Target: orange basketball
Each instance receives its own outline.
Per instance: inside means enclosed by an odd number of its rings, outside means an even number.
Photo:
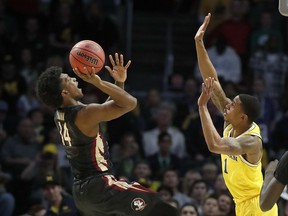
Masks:
[[[99,72],[103,67],[105,62],[105,53],[101,46],[97,43],[93,41],[89,40],[82,40],[74,45],[70,51],[69,60],[72,67],[73,68],[78,68],[78,70],[82,73],[84,73],[84,69],[82,68],[86,67],[89,73],[93,72],[92,71],[92,67],[96,68],[95,69],[95,72]]]

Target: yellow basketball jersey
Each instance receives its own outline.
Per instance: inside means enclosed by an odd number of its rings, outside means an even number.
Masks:
[[[261,212],[258,202],[251,202],[256,198],[259,197],[261,188],[263,183],[263,176],[261,170],[262,169],[261,160],[256,164],[252,164],[245,160],[242,155],[233,155],[233,156],[221,154],[222,167],[222,171],[225,182],[228,188],[234,199],[236,205],[236,212],[242,209],[238,209],[241,205],[245,203],[246,211],[248,210],[248,205],[257,214],[251,214],[252,215],[269,215],[269,211],[268,214],[258,214],[256,212]],[[257,136],[261,139],[260,131],[259,126],[254,122],[251,127],[245,132],[236,138],[245,135],[250,135]],[[223,133],[223,137],[231,137],[232,125],[228,125],[225,129]],[[275,216],[275,208],[273,208],[274,214],[270,214]],[[245,212],[245,208],[241,210]],[[236,215],[243,215],[242,213]]]

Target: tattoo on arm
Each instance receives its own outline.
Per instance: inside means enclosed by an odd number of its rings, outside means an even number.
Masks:
[[[243,149],[242,147],[237,140],[238,139],[232,138],[225,138],[221,139],[223,140],[223,145],[224,143],[223,147],[224,153],[230,154],[232,155],[243,154]]]

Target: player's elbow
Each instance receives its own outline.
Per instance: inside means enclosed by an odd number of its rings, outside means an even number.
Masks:
[[[137,104],[137,99],[135,97],[131,96],[129,100],[129,106],[128,104],[130,111],[136,108]]]
[[[260,195],[260,209],[264,212],[268,211],[273,207],[273,203],[271,203],[267,200],[269,199],[263,199]]]
[[[218,150],[217,145],[216,145],[212,142],[208,144],[208,150],[213,153],[218,153]]]

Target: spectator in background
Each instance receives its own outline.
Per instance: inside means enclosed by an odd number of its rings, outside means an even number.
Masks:
[[[48,57],[46,63],[46,67],[55,66],[66,68],[64,67],[66,66],[64,58],[61,55],[57,54],[53,54],[49,56]]]
[[[166,201],[166,202],[177,209],[179,209],[179,203],[176,199],[172,198]]]
[[[6,128],[10,126],[9,125],[7,121],[7,117],[8,105],[5,101],[1,100],[0,101],[0,152],[1,154],[1,150],[2,146],[8,135],[8,131],[6,131],[10,129]]]
[[[14,211],[15,205],[15,199],[13,195],[14,194],[12,194],[6,190],[6,186],[7,182],[11,181],[11,175],[8,173],[2,171],[1,168],[1,163],[0,166],[0,215],[3,216],[12,216]]]
[[[182,74],[178,73],[173,73],[169,78],[169,82],[168,91],[172,94],[172,98],[176,96],[175,100],[179,99],[176,97],[178,96],[177,93],[181,95],[183,91],[184,83],[184,78]],[[173,94],[174,92],[175,96]]]
[[[199,216],[198,209],[197,211],[197,206],[194,204],[185,204],[180,208],[179,213],[180,211],[179,216]]]
[[[264,144],[264,148],[267,148],[269,144],[270,134],[272,127],[272,125],[274,122],[276,112],[275,101],[272,100],[269,96],[265,94],[265,90],[266,86],[265,81],[261,78],[255,78],[253,82],[253,95],[257,97],[260,102],[261,106],[261,112],[260,116],[256,121],[259,126],[261,130],[261,134],[263,143]]]
[[[44,125],[44,117],[42,112],[41,109],[37,108],[30,110],[27,114],[27,116],[31,121],[33,125],[34,128],[35,138],[37,142],[43,145],[47,140],[48,134],[47,135],[47,130]]]
[[[172,139],[171,135],[167,132],[161,132],[158,136],[158,140],[159,150],[158,152],[148,157],[147,159],[149,162],[152,172],[153,176],[157,179],[160,179],[166,169],[179,169],[181,160],[180,161],[179,157],[172,153],[171,152]]]
[[[17,102],[17,107],[18,113],[17,111],[18,116],[25,118],[29,112],[34,109],[39,108],[39,110],[41,106],[40,102],[36,96],[35,87],[36,89],[36,81],[34,81],[27,86],[27,91],[23,92],[22,93]]]
[[[78,19],[75,13],[72,13],[72,7],[69,2],[63,1],[58,1],[51,9],[52,14],[49,30],[49,45],[51,49],[50,53],[56,54],[64,56],[68,55],[69,52],[76,42],[78,42],[80,37],[79,34],[79,28],[80,24],[79,21],[83,19]]]
[[[152,175],[151,169],[148,162],[143,160],[141,161],[139,161],[135,166],[133,172],[133,176],[131,179],[134,181],[138,182],[145,187],[148,188],[153,191],[157,191],[157,190],[160,186],[160,181],[154,179]]]
[[[15,113],[17,113],[17,102],[21,94],[26,90],[27,86],[25,79],[17,72],[16,67],[16,63],[15,58],[12,54],[8,53],[5,54],[5,55],[1,57],[1,73],[0,88],[2,89],[3,95],[3,99],[8,103],[9,107],[9,116],[10,114],[15,116]]]
[[[85,14],[85,21],[83,26],[82,37],[83,38],[95,41],[100,44],[106,53],[113,53],[119,49],[120,45],[120,37],[118,23],[108,15],[106,11],[103,6],[101,1],[91,1],[86,5]],[[93,26],[93,28],[90,27]]]
[[[220,36],[219,38],[215,39],[215,44],[211,47],[207,49],[207,52],[217,72],[219,77],[220,77],[226,81],[230,81],[235,83],[239,83],[240,82],[242,78],[241,67],[241,61],[239,56],[232,47],[228,46],[225,38]],[[198,80],[202,80],[201,74],[198,67],[196,67],[196,70],[194,74],[196,75]]]
[[[211,20],[211,27],[209,24],[208,32],[213,31],[215,27],[216,27],[227,19],[229,18],[230,12],[230,4],[231,0],[220,0],[216,1],[206,0],[201,0],[200,3],[198,11],[198,21],[201,23],[204,18],[208,13],[212,13],[213,15],[213,20]]]
[[[60,176],[60,173],[57,161],[57,150],[56,146],[52,146],[48,144],[49,145],[45,145],[40,155],[31,163],[30,163],[28,167],[24,169],[21,175],[21,179],[32,182],[31,183],[31,191],[27,200],[31,203],[35,203],[40,201],[42,196],[41,195],[41,183],[43,176],[50,174],[56,174]]]
[[[17,39],[18,33],[18,26],[14,16],[11,13],[7,8],[6,5],[7,2],[4,0],[0,0],[0,49],[0,54],[1,56],[9,52],[13,53],[16,52],[15,44]]]
[[[223,83],[223,90],[225,93],[227,97],[228,98],[232,100],[232,99],[240,93],[240,85],[238,84],[236,84],[230,81],[226,82],[222,81],[224,80],[219,79],[220,83]]]
[[[18,215],[27,212],[27,197],[29,197],[31,190],[31,182],[28,180],[22,179],[22,174],[25,169],[32,163],[33,163],[37,156],[40,152],[41,148],[39,143],[35,141],[35,137],[33,125],[30,119],[25,118],[20,121],[18,125],[18,132],[13,136],[8,138],[3,145],[2,150],[3,170],[11,173],[12,177],[12,181],[7,185],[7,189],[13,193],[15,197],[17,209],[16,214]]]
[[[43,205],[41,204],[35,204],[31,206],[26,214],[20,215],[23,216],[47,216],[47,211]]]
[[[219,170],[217,166],[214,162],[206,162],[203,166],[201,170],[202,172],[202,181],[203,179],[206,183],[208,187],[208,193],[212,193],[213,191],[215,182],[219,173]]]
[[[42,182],[42,189],[44,200],[44,205],[47,211],[47,215],[56,216],[80,216],[80,213],[76,207],[73,198],[70,194],[65,193],[62,188],[60,181],[57,179],[56,175],[48,175],[43,177],[44,178]]]
[[[271,147],[272,149],[275,153],[274,158],[278,158],[277,156],[281,155],[283,152],[287,150],[288,140],[288,135],[287,131],[288,125],[288,104],[287,100],[288,92],[288,87],[287,89],[283,94],[281,98],[281,104],[280,108],[281,112],[280,117],[276,120],[275,125],[271,132],[271,139],[272,143]]]
[[[72,188],[73,178],[72,171],[68,160],[66,154],[65,149],[61,141],[61,137],[55,126],[51,127],[53,128],[49,128],[48,137],[49,137],[47,143],[43,146],[43,150],[45,153],[45,151],[56,155],[57,167],[59,171],[59,178],[65,190],[66,191],[70,193],[72,192]],[[54,172],[58,172],[55,169]]]
[[[140,107],[137,105],[134,110],[118,118],[113,120],[106,123],[106,128],[108,135],[108,140],[110,144],[111,142],[111,148],[113,148],[113,144],[114,145],[120,142],[123,135],[124,134],[129,133],[133,133],[137,142],[141,143],[141,137],[144,126],[144,121],[145,121],[140,114]],[[142,148],[139,149],[142,155],[143,151]]]
[[[218,196],[223,193],[229,193],[228,189],[225,183],[224,178],[222,173],[219,173],[216,178],[213,189],[213,195],[214,193],[217,197]]]
[[[196,180],[191,187],[188,195],[192,201],[192,203],[195,203],[197,205],[198,209],[199,212],[202,213],[201,209],[201,205],[203,204],[205,198],[209,195],[208,190],[208,186],[206,182],[204,180],[200,179],[201,180]]]
[[[37,68],[44,64],[46,56],[47,42],[46,31],[45,26],[46,22],[41,22],[42,20],[37,17],[32,17],[28,16],[30,17],[26,17],[25,22],[23,26],[23,28],[20,34],[22,39],[18,38],[18,46],[23,48],[25,47],[31,50],[31,54],[32,54],[34,59],[34,63],[36,67]]]
[[[167,201],[171,199],[172,199],[173,195],[173,191],[170,187],[161,185],[161,186],[158,187],[157,191],[160,197],[163,201]]]
[[[183,89],[183,93],[179,100],[176,103],[177,109],[175,114],[175,118],[173,120],[175,124],[176,127],[182,128],[184,123],[185,119],[195,115],[198,111],[197,103],[197,99],[199,95],[199,86],[198,81],[194,78],[189,77],[191,78],[186,79],[184,85]]]
[[[187,195],[189,194],[189,191],[192,186],[193,185],[195,181],[202,179],[202,177],[201,173],[197,170],[196,170],[191,169],[186,171],[182,182],[182,192]]]
[[[218,200],[219,212],[221,216],[235,216],[235,206],[233,200],[233,198],[229,192],[225,193],[220,193],[217,199]]]
[[[145,100],[144,99],[145,103],[141,105],[141,111],[142,115],[145,120],[145,130],[149,130],[155,127],[156,125],[156,123],[157,111],[161,104],[162,100],[160,93],[160,91],[154,88],[148,90]]]
[[[206,196],[203,202],[201,208],[202,206],[202,216],[211,216],[220,215],[218,201],[217,202],[217,197],[213,195],[211,195],[207,197]]]
[[[157,121],[157,125],[154,129],[147,131],[143,133],[143,147],[145,156],[148,157],[158,152],[159,152],[158,139],[159,134],[162,132],[167,132],[171,135],[172,139],[171,152],[177,156],[181,159],[185,157],[186,153],[185,138],[181,131],[177,128],[172,126],[173,114],[173,112],[174,108],[172,104],[168,103],[164,103],[158,108],[157,112],[156,121]]]
[[[275,22],[274,18],[270,9],[268,10],[261,11],[259,18],[258,16],[257,18],[259,19],[258,24],[251,34],[250,45],[250,53],[254,53],[265,48],[265,45],[271,36],[277,38],[278,43],[277,46],[277,50],[279,51],[283,51],[283,38],[281,32],[281,30],[277,28],[277,24],[275,27]]]
[[[213,156],[209,151],[205,144],[206,144],[203,134],[199,113],[195,113],[193,114],[191,113],[185,120],[183,123],[182,130],[185,136],[187,151],[192,160],[194,164],[198,165],[198,161],[196,160],[203,160]],[[223,134],[223,125],[224,123],[223,118],[220,113],[212,102],[208,102],[208,109],[210,113],[216,128],[219,134]]]
[[[38,69],[40,69],[36,67],[36,64],[34,58],[34,54],[33,54],[31,49],[26,47],[24,47],[20,50],[18,68],[19,72],[21,75],[25,80],[27,85],[31,85],[34,81],[35,82],[38,76]]]
[[[249,74],[247,74],[246,66],[248,61],[249,53],[249,40],[251,32],[251,28],[250,24],[246,19],[248,13],[250,9],[250,4],[248,0],[231,0],[229,7],[230,17],[223,22],[219,25],[214,30],[208,37],[208,44],[213,44],[214,40],[220,37],[227,41],[227,45],[234,49],[239,56],[241,60],[242,78]],[[211,19],[212,20],[215,18]]]
[[[181,192],[179,188],[180,186],[180,179],[179,175],[177,171],[172,169],[168,169],[163,173],[163,177],[162,180],[163,186],[169,187],[172,189],[173,193],[173,198],[177,200],[179,203],[179,205],[180,207],[186,203],[191,201],[191,200],[188,196]]]
[[[288,71],[288,56],[284,53],[283,53],[278,50],[279,42],[277,37],[271,35],[268,39],[263,49],[252,54],[250,58],[250,68],[253,74],[254,79],[263,79],[266,85],[265,95],[271,98],[276,102],[279,100],[280,96],[284,90],[285,84],[285,80],[287,79]]]
[[[119,176],[125,176],[129,179],[133,176],[133,172],[135,168],[136,164],[142,160],[142,157],[140,153],[139,145],[136,139],[135,134],[129,132],[124,134],[123,135],[121,139],[120,145],[113,145],[112,150],[113,148],[113,154],[111,155],[115,164],[116,175]]]

